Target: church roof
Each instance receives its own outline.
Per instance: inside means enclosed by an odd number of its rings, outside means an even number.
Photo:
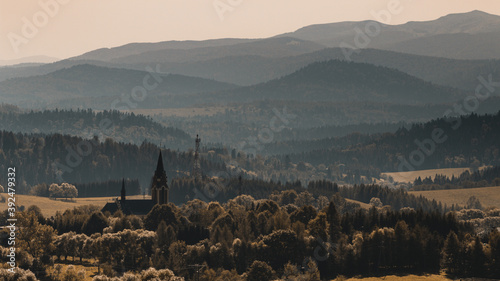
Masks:
[[[151,200],[127,200],[124,202],[120,202],[122,206],[122,212],[125,214],[143,215],[147,215],[151,210],[154,207],[155,203]]]
[[[106,204],[102,210],[102,212],[108,211],[112,214],[121,209],[122,212],[126,215],[140,215],[138,216],[147,215],[151,210],[155,204],[152,200],[129,200],[121,201],[117,202],[110,202]]]
[[[103,207],[104,208],[100,211],[104,213],[104,212],[108,211],[112,214],[118,211],[119,209],[118,204],[117,206],[116,202],[109,202]]]

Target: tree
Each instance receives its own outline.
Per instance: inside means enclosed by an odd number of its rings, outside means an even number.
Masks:
[[[153,208],[146,216],[144,220],[144,226],[147,230],[156,231],[161,221],[165,221],[166,224],[174,227],[176,230],[179,223],[178,215],[175,211],[175,205],[169,204],[161,204],[163,205],[156,204]]]
[[[168,249],[173,242],[177,241],[177,235],[174,229],[171,225],[167,226],[165,222],[161,221],[156,232],[157,236],[157,240],[158,246],[161,250],[161,251],[168,252]]]
[[[297,199],[298,195],[296,191],[294,190],[286,190],[281,192],[281,195],[279,199],[279,203],[280,205],[295,204],[295,200]]]
[[[15,273],[10,272],[6,269],[0,269],[0,280],[5,281],[16,281],[20,280],[27,281],[36,281],[38,280],[34,274],[29,270],[25,270],[20,268],[16,268],[14,272]]]
[[[313,196],[310,192],[306,191],[304,191],[300,193],[295,201],[295,204],[300,207],[309,205],[313,205],[315,200]]]
[[[491,256],[490,273],[491,275],[496,277],[500,276],[500,232],[497,230],[493,230],[489,237],[489,243],[491,251]]]
[[[49,190],[50,197],[55,198],[55,199],[63,197],[62,191],[61,187],[57,184],[54,183],[50,185]]]
[[[374,197],[370,199],[370,205],[371,205],[375,207],[382,207],[383,205],[382,200],[381,202],[380,198]]]
[[[317,217],[310,221],[307,227],[309,234],[316,238],[321,238],[323,242],[328,240],[328,236],[327,232],[329,228],[326,214],[323,212],[319,212],[321,213],[318,213]]]
[[[329,228],[328,229],[330,240],[333,242],[337,241],[340,237],[341,234],[340,217],[337,211],[335,204],[332,202],[330,202],[326,211],[327,220]]]
[[[317,212],[315,208],[309,205],[305,206],[304,206],[297,210],[293,212],[290,216],[291,222],[293,223],[297,221],[299,221],[305,225],[307,225],[309,222],[311,220],[317,216]]]
[[[266,263],[261,261],[255,260],[250,267],[248,271],[247,280],[250,281],[271,281],[273,277],[273,271],[271,267]]]
[[[446,271],[448,273],[452,275],[456,275],[460,273],[463,268],[461,258],[461,244],[456,234],[452,230],[448,235],[445,241],[442,257],[442,266]]]
[[[62,183],[60,187],[61,189],[62,196],[66,198],[66,199],[70,198],[72,199],[78,197],[78,192],[77,188],[73,185],[66,183]]]
[[[316,262],[312,260],[309,260],[306,271],[304,274],[304,280],[311,281],[320,281],[320,273],[317,266]]]
[[[478,236],[477,235],[473,244],[472,251],[470,258],[471,262],[470,263],[470,268],[469,270],[472,275],[477,277],[480,276],[484,275],[484,272],[486,268],[486,260],[487,262],[486,256],[483,249],[483,246]]]
[[[43,183],[35,186],[31,189],[30,194],[37,196],[45,197],[49,197],[51,196],[49,190],[49,185]]]
[[[479,200],[474,196],[472,196],[467,200],[465,208],[470,209],[477,209],[481,210],[482,209],[482,205]]]
[[[409,264],[410,256],[409,248],[410,232],[408,226],[406,222],[401,220],[396,223],[395,229],[395,248],[394,246],[395,263],[400,269]]]
[[[95,212],[87,219],[82,227],[82,232],[89,236],[95,233],[102,233],[104,228],[108,227],[108,221],[107,219],[102,212],[98,211],[99,212]]]
[[[43,225],[39,223],[37,215],[33,212],[23,212],[18,214],[18,221],[21,226],[18,230],[19,231],[17,237],[20,249],[24,249],[34,257],[39,258],[46,254],[51,254],[55,248],[54,243],[54,239],[56,235],[56,231],[49,225]]]
[[[263,242],[258,244],[264,246],[257,249],[257,259],[264,261],[274,268],[281,269],[288,262],[298,263],[302,262],[304,256],[305,246],[302,240],[299,240],[296,233],[291,230],[277,230],[268,235],[262,237],[261,240]]]

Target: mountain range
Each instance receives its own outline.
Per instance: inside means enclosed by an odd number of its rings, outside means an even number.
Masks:
[[[496,81],[500,71],[500,17],[478,11],[448,15],[432,21],[392,25],[373,21],[347,22],[313,25],[269,38],[253,39],[237,39],[231,38],[197,41],[171,41],[155,43],[133,43],[118,47],[97,49],[75,57],[47,64],[19,65],[0,67],[0,98],[2,103],[14,104],[24,108],[90,108],[98,110],[115,109],[112,105],[118,100],[122,102],[149,77],[148,69],[160,69],[158,74],[162,82],[147,91],[146,99],[124,106],[128,109],[164,109],[179,108],[194,112],[191,107],[221,107],[213,117],[173,118],[156,116],[168,125],[175,123],[177,127],[190,127],[190,134],[204,126],[236,127],[242,126],[250,132],[259,128],[248,128],[267,121],[249,113],[236,120],[228,111],[239,108],[259,107],[254,111],[271,110],[266,104],[279,107],[283,104],[291,104],[299,113],[314,112],[321,122],[309,119],[299,126],[310,128],[312,124],[335,125],[353,124],[360,121],[359,116],[380,122],[399,122],[404,112],[393,114],[382,109],[399,107],[412,108],[406,121],[421,121],[428,111],[434,117],[453,104],[472,94],[480,83],[480,78]],[[366,31],[367,26],[380,26],[380,34],[371,34],[369,42],[358,50],[346,50],[344,46],[355,46],[356,33]],[[335,103],[341,103],[344,109],[337,120],[326,120],[333,117],[325,112]],[[480,107],[488,114],[496,101],[492,104],[484,103]],[[369,108],[369,112],[360,112]]]
[[[450,103],[466,96],[462,91],[447,87],[437,86],[394,69],[363,63],[358,63],[335,60],[320,62],[315,62],[289,75],[253,86],[227,90],[214,95],[202,95],[213,100],[246,102],[265,99],[315,101],[348,101],[359,102],[363,101],[380,102],[387,102],[403,104]]]
[[[390,25],[374,21],[346,22],[314,25],[305,27],[293,32],[282,35],[315,42],[330,47],[338,47],[342,44],[345,46],[349,45],[358,48],[375,48],[413,54],[461,59],[499,59],[500,42],[498,39],[500,35],[500,17],[476,10],[468,13],[454,14],[447,15],[435,20],[422,22],[410,22],[399,25]],[[367,46],[356,46],[356,30],[360,30],[369,38]],[[372,26],[380,26],[380,34],[366,32]]]
[[[161,94],[178,94],[195,93],[205,91],[214,91],[228,89],[236,87],[235,85],[201,78],[184,76],[175,74],[159,73],[156,79],[150,73],[143,71],[102,67],[88,64],[73,66],[67,69],[61,69],[45,75],[10,79],[0,83],[0,96],[4,101],[20,105],[33,104],[45,105],[62,100],[85,98],[96,98],[105,97],[120,98],[122,94],[127,94],[130,100],[134,87],[143,87],[142,92],[138,91],[136,101],[142,101],[146,96]],[[153,86],[144,86],[145,83]]]

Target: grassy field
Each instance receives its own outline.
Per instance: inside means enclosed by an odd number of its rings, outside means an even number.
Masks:
[[[467,170],[471,170],[468,168],[446,168],[444,169],[420,170],[416,171],[402,172],[382,173],[382,175],[391,176],[395,182],[413,182],[416,178],[421,177],[422,179],[431,176],[433,179],[436,174],[442,174],[447,176],[451,178],[453,175],[458,176]]]
[[[77,273],[83,270],[85,273],[85,281],[92,281],[94,276],[97,275],[98,269],[98,268],[94,266],[75,264],[73,266],[75,272]],[[52,267],[47,270],[48,274],[54,274],[52,275],[62,277],[67,270],[70,265],[71,265],[70,262],[60,263],[56,263]],[[59,270],[58,272],[56,269],[57,267]]]
[[[414,191],[408,192],[417,196],[421,195],[429,199],[434,199],[450,206],[453,204],[465,205],[466,201],[472,196],[476,196],[484,207],[489,207],[491,206],[500,208],[500,186],[495,187],[474,188],[466,189],[441,190],[429,191]]]
[[[360,208],[366,209],[370,209],[372,206],[369,204],[363,203],[363,202],[350,199],[347,199],[346,197],[346,201],[359,204],[362,207]]]
[[[19,206],[24,205],[26,208],[32,205],[37,205],[42,211],[43,215],[47,217],[54,216],[58,210],[62,212],[68,209],[72,209],[75,207],[86,205],[96,205],[102,208],[107,202],[111,202],[117,197],[106,197],[84,198],[77,198],[73,201],[57,200],[50,199],[45,197],[32,196],[28,195],[16,195],[16,205]],[[0,211],[7,210],[7,203],[0,203]],[[137,195],[135,196],[129,196],[126,198],[135,199],[141,199],[144,197],[141,195]],[[147,200],[151,197],[146,196]],[[6,197],[5,193],[3,196]]]
[[[236,109],[231,107],[223,106],[211,106],[209,107],[200,107],[182,108],[150,109],[137,109],[131,110],[134,114],[150,115],[150,116],[154,115],[171,116],[183,117],[204,116],[211,116],[215,115],[219,113],[224,113],[226,109]]]
[[[403,276],[387,275],[389,276],[377,277],[355,278],[344,279],[340,278],[335,279],[335,281],[345,280],[346,281],[379,281],[383,280],[388,281],[415,281],[413,280],[420,281],[439,281],[452,280],[454,279],[450,279],[443,275],[411,275]]]

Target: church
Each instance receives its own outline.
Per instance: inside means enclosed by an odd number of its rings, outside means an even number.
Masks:
[[[116,198],[115,202],[108,203],[103,207],[102,212],[108,211],[112,214],[120,210],[126,215],[137,215],[142,216],[148,214],[156,204],[167,204],[169,200],[169,188],[167,182],[167,178],[165,170],[164,170],[162,154],[160,150],[157,166],[152,179],[151,186],[151,200],[127,200],[126,197],[125,181],[123,179],[120,199]]]

